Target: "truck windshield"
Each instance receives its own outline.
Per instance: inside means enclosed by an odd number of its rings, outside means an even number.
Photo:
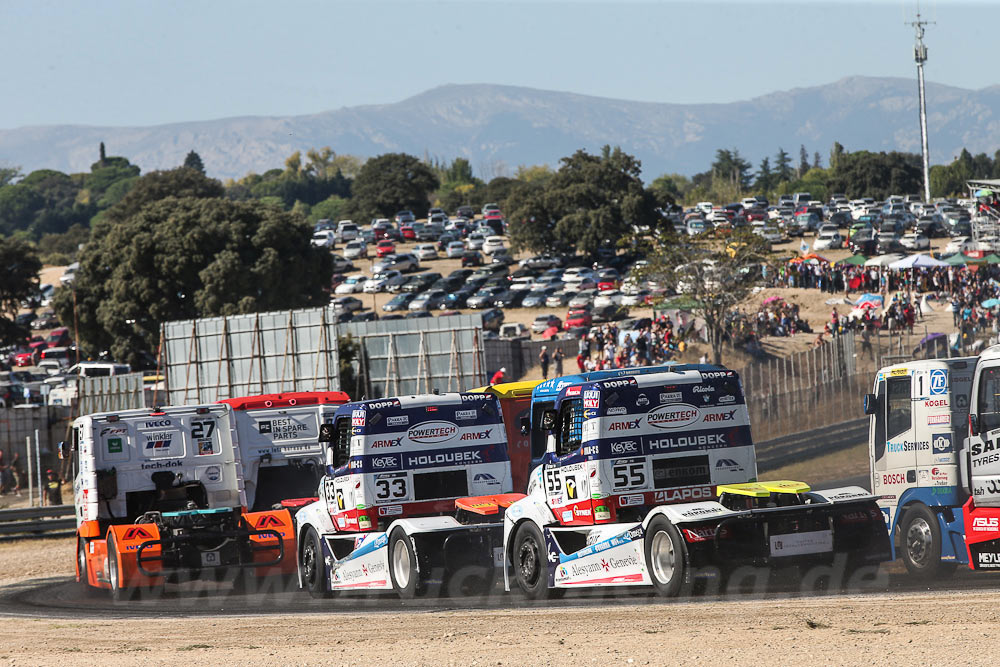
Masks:
[[[559,447],[557,454],[563,456],[579,448],[582,441],[583,409],[581,398],[565,401],[561,407]]]
[[[911,377],[890,378],[887,383],[887,440],[893,439],[911,428]]]

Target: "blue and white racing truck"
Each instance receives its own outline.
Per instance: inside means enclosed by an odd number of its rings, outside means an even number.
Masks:
[[[547,432],[546,455],[529,477],[527,496],[509,505],[503,515],[504,578],[506,589],[518,588],[531,598],[543,598],[561,590],[593,586],[653,586],[660,594],[672,596],[696,578],[724,576],[740,566],[829,565],[839,561],[848,571],[888,559],[890,547],[876,498],[858,486],[814,492],[800,482],[756,482],[756,463],[747,410],[738,374],[730,370],[699,367],[678,367],[664,371],[615,379],[572,383],[560,388],[554,402],[531,426]]]
[[[393,590],[406,599],[439,588],[451,593],[483,591],[494,583],[495,561],[501,559],[502,517],[498,509],[514,499],[504,495],[512,490],[507,440],[499,399],[488,393],[446,393],[346,403],[338,408],[331,423],[321,426],[320,440],[327,444],[327,472],[320,485],[319,500],[300,509],[295,516],[300,584],[315,597],[324,597],[333,592],[359,590]]]

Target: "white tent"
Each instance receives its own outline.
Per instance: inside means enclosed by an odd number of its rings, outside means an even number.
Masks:
[[[870,258],[865,262],[864,266],[869,267],[880,267],[888,265],[903,258],[903,256],[898,254],[889,254],[887,255],[882,255]]]
[[[918,253],[893,262],[888,265],[890,269],[908,269],[917,268],[946,267],[950,266],[947,262],[941,261],[922,253]]]

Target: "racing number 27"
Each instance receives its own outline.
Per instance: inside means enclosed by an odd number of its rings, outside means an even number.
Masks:
[[[214,420],[207,420],[205,421],[192,421],[191,432],[192,438],[197,439],[210,438],[214,432],[216,424]]]

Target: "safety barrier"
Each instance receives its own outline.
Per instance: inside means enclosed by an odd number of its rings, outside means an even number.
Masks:
[[[73,505],[57,505],[53,506],[0,510],[0,535],[20,535],[24,533],[24,537],[39,537],[54,531],[68,531],[76,528],[75,509]]]

